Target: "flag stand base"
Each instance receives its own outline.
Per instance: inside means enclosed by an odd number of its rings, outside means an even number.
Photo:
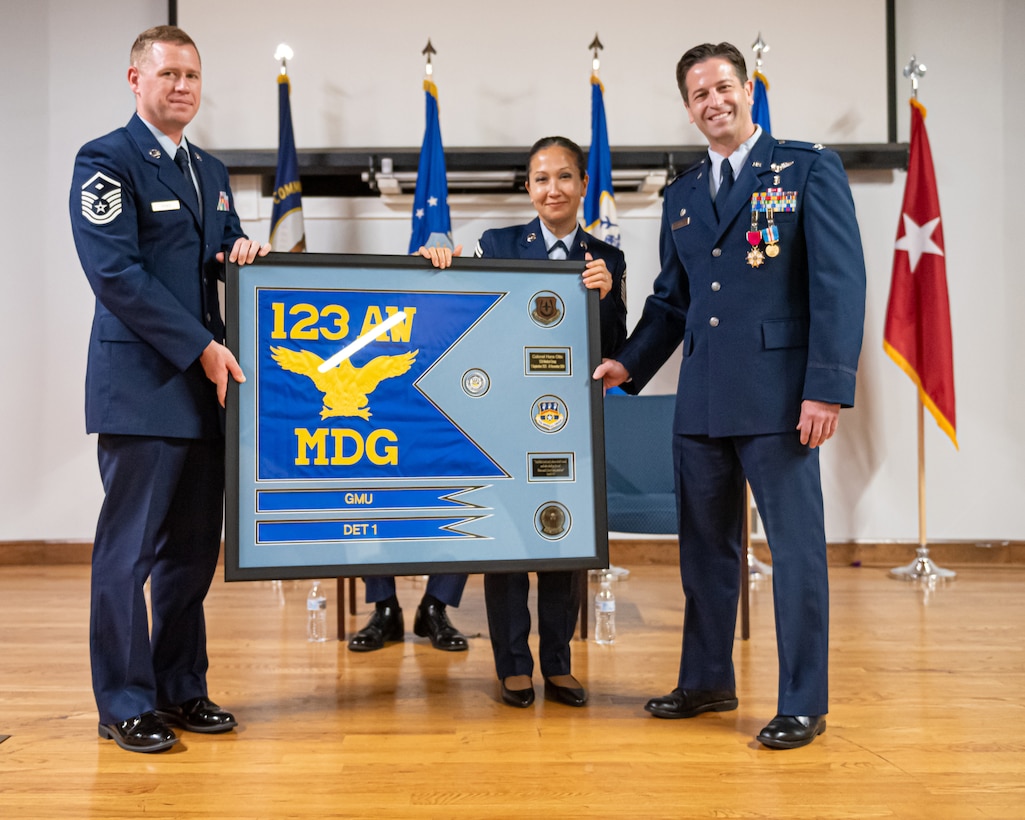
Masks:
[[[917,547],[916,552],[916,558],[908,565],[892,569],[889,574],[893,578],[911,581],[916,580],[940,581],[952,580],[957,576],[955,571],[939,567],[934,564],[929,555],[928,547]]]

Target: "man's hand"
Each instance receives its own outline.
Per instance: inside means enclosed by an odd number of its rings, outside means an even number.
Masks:
[[[629,380],[629,373],[626,369],[619,361],[612,359],[603,359],[601,364],[596,368],[592,376],[593,379],[603,381],[603,386],[605,390],[619,385]]]
[[[239,383],[244,383],[246,379],[239,364],[229,349],[213,339],[204,350],[199,359],[207,378],[216,385],[218,400],[221,406],[225,406],[227,386],[229,376]]]
[[[600,299],[604,299],[611,290],[613,281],[612,276],[607,267],[605,260],[600,258],[596,259],[589,252],[584,255],[587,262],[582,275],[583,283],[587,289],[598,289]]]
[[[430,260],[435,268],[444,269],[450,266],[453,258],[461,255],[462,249],[462,245],[458,245],[454,250],[446,247],[431,247],[421,246],[414,255],[418,254]]]
[[[840,405],[827,403],[811,400],[803,400],[801,407],[800,421],[796,429],[800,431],[800,440],[802,444],[814,448],[823,444],[834,435],[837,429]]]
[[[257,256],[266,256],[271,250],[271,243],[260,244],[243,236],[236,240],[228,257],[228,261],[237,263],[242,266],[253,262]],[[224,251],[216,253],[217,262],[224,262]]]

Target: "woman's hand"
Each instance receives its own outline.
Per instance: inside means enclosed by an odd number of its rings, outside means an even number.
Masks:
[[[458,245],[454,250],[446,247],[431,247],[421,246],[416,253],[431,261],[434,267],[441,269],[449,267],[452,263],[453,258],[461,255],[462,249],[462,245]]]
[[[587,263],[582,274],[583,285],[589,289],[598,289],[600,298],[603,299],[611,291],[613,282],[612,276],[607,267],[604,259],[596,259],[589,252],[585,256]]]

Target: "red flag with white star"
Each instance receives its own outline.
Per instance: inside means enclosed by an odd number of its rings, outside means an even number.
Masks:
[[[940,209],[932,157],[924,121],[926,110],[917,100],[912,99],[909,165],[900,223],[898,227],[891,286],[884,331],[883,348],[917,385],[922,402],[957,448],[951,326]]]

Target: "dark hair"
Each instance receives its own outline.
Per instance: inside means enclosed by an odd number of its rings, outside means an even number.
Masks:
[[[154,43],[169,43],[181,46],[192,46],[199,56],[198,48],[190,36],[179,27],[168,25],[161,25],[149,29],[139,34],[132,46],[130,53],[130,65],[136,66],[147,57]]]
[[[681,58],[677,65],[676,72],[677,84],[685,104],[689,104],[686,86],[686,75],[693,66],[706,60],[714,58],[724,59],[733,66],[735,73],[741,84],[747,83],[748,78],[745,58],[736,47],[726,41],[716,45],[705,43],[689,49]]]
[[[587,164],[584,153],[580,146],[568,138],[560,136],[549,136],[540,139],[531,147],[526,166],[527,175],[529,180],[530,168],[534,156],[541,151],[552,146],[562,147],[573,155],[580,173],[581,179],[586,175],[586,168]]]

